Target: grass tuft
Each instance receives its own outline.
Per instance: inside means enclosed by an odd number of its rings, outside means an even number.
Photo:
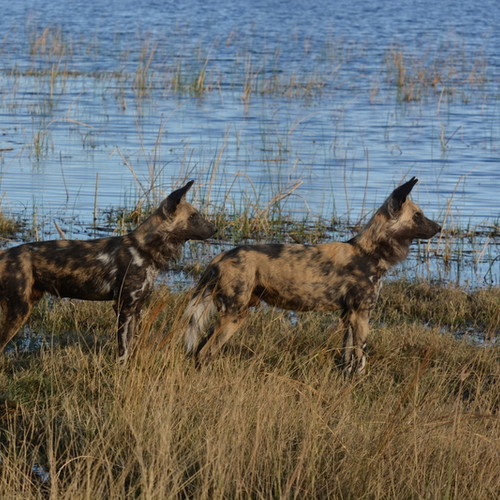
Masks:
[[[22,225],[20,221],[16,219],[7,216],[0,212],[0,237],[9,238],[22,229]]]

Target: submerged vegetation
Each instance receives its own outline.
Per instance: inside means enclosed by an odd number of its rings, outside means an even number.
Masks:
[[[153,91],[166,91],[193,96],[201,96],[206,93],[233,90],[240,92],[242,101],[248,105],[253,95],[279,95],[291,98],[316,97],[325,92],[330,93],[343,88],[347,81],[341,72],[365,52],[365,47],[340,40],[326,39],[321,47],[316,47],[313,57],[308,43],[300,45],[297,40],[291,40],[289,50],[294,50],[297,62],[290,68],[280,49],[267,49],[265,55],[257,55],[249,48],[245,51],[234,41],[239,36],[233,31],[206,47],[202,44],[191,44],[187,47],[180,47],[165,40],[145,35],[142,44],[137,47],[123,47],[113,65],[103,70],[81,70],[81,61],[88,65],[93,55],[102,57],[97,40],[72,39],[71,34],[63,33],[60,27],[47,26],[28,32],[28,57],[22,57],[20,65],[2,70],[14,77],[48,77],[52,89],[65,86],[68,79],[83,77],[91,79],[116,81],[119,89],[125,84],[136,98],[149,97]],[[384,53],[385,68],[378,83],[372,82],[367,90],[375,96],[384,80],[394,86],[400,98],[405,101],[419,100],[430,91],[447,96],[463,90],[483,87],[489,83],[488,62],[481,51],[467,53],[462,46],[449,44],[434,51],[423,51],[420,55],[397,45],[388,48]],[[8,43],[8,51],[21,53],[27,48]],[[225,58],[211,57],[220,50],[228,54]]]
[[[13,218],[5,215],[0,211],[0,243],[2,239],[14,237],[22,228],[22,224],[17,218]]]
[[[486,62],[481,55],[470,61],[465,60],[465,55],[458,50],[445,51],[446,58],[439,54],[434,56],[427,53],[424,57],[408,53],[398,48],[393,48],[386,55],[387,72],[390,83],[396,85],[399,99],[403,101],[418,101],[430,91],[443,96],[455,94],[459,89],[469,88],[482,88],[487,82]]]

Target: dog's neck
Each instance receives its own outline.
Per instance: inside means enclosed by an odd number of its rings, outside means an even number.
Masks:
[[[350,243],[356,245],[366,256],[372,260],[378,269],[385,273],[389,269],[405,259],[408,254],[411,240],[407,239],[400,239],[396,238],[388,231],[387,224],[377,213],[360,232],[355,237],[350,240]]]
[[[158,228],[161,227],[161,221],[157,215],[153,214],[128,235],[135,245],[143,252],[149,255],[154,264],[158,270],[163,271],[168,270],[168,263],[176,260],[180,257],[184,240],[179,239],[172,233],[168,231],[159,231]]]

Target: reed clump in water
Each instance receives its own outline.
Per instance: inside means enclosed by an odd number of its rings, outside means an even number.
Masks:
[[[14,235],[22,229],[22,225],[19,220],[5,215],[4,213],[0,211],[0,237],[10,237]]]
[[[308,99],[329,94],[349,84],[351,77],[344,72],[367,50],[362,45],[350,44],[341,39],[326,40],[312,52],[307,45],[294,47],[294,65],[290,65],[284,50],[291,50],[285,42],[257,57],[245,44],[232,44],[237,34],[233,31],[228,34],[224,49],[225,57],[218,58],[221,40],[214,40],[208,44],[204,42],[181,48],[147,34],[138,35],[139,45],[117,49],[115,65],[105,69],[81,70],[80,60],[88,61],[91,54],[100,55],[100,42],[94,38],[84,39],[75,37],[72,33],[53,26],[28,32],[28,47],[12,45],[15,51],[27,51],[31,61],[29,65],[6,68],[12,75],[42,78],[48,76],[53,87],[58,79],[63,83],[70,78],[80,79],[113,80],[115,85],[109,87],[120,96],[131,91],[129,97],[140,99],[152,97],[154,91],[163,97],[166,88],[174,94],[202,97],[208,92],[235,89],[247,107],[255,96],[282,96],[293,99]],[[387,50],[386,56],[380,60],[382,71],[396,87],[399,99],[403,101],[419,101],[430,89],[444,95],[453,95],[459,89],[481,88],[488,80],[488,63],[483,55],[464,51],[462,47],[451,44],[437,48],[425,47],[415,54],[396,45]],[[373,86],[366,89],[373,93]]]
[[[398,98],[403,101],[418,101],[430,91],[443,95],[452,95],[459,89],[483,86],[486,82],[486,61],[479,54],[474,57],[467,55],[453,47],[449,47],[443,52],[448,55],[443,59],[441,54],[411,54],[397,47],[394,47],[387,52],[386,59],[387,74],[390,80],[395,84],[398,91]]]

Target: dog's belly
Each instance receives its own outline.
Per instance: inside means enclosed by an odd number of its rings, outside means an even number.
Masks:
[[[315,284],[308,283],[297,286],[294,284],[285,284],[278,288],[258,288],[254,291],[254,295],[268,304],[280,308],[299,311],[327,311],[339,309],[342,305],[342,300],[344,292],[341,287],[322,284]]]
[[[36,288],[41,291],[49,293],[55,296],[69,298],[100,301],[113,300],[114,296],[114,289],[111,282],[91,277],[84,280],[77,280],[66,277],[64,278],[54,279],[49,282],[38,281]]]
[[[320,280],[307,276],[290,278],[283,280],[268,280],[265,284],[261,283],[254,289],[253,296],[271,305],[285,309],[300,311],[331,311],[339,309],[362,309],[372,309],[375,303],[380,289],[380,282],[376,276],[359,275],[358,277],[333,275],[327,280]]]

